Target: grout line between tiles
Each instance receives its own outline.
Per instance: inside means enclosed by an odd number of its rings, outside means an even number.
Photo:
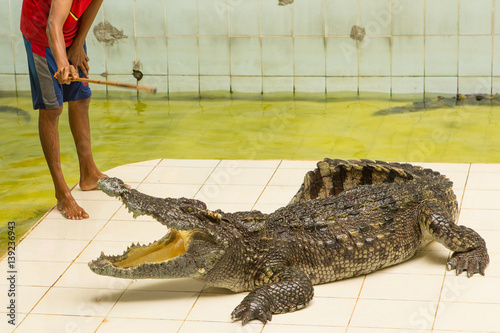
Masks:
[[[349,320],[346,326],[346,330],[345,333],[347,333],[349,329],[350,324],[352,320],[358,302],[366,280],[366,275],[364,275],[362,284],[361,285],[360,289],[356,298],[356,300],[353,309],[349,318]]]
[[[280,167],[283,161],[284,160],[280,160],[279,164],[278,165],[273,173],[266,184],[265,185],[263,189],[256,200],[251,209],[252,210],[254,210],[255,207],[259,201],[264,192],[267,188],[272,179]]]

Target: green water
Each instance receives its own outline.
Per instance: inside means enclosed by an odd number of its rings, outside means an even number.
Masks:
[[[381,116],[373,115],[376,111],[413,102],[404,100],[392,101],[380,99],[312,101],[300,100],[210,100],[173,100],[158,97],[149,100],[125,99],[93,99],[91,106],[91,122],[94,157],[102,171],[124,164],[159,158],[222,159],[281,159],[364,158],[397,161],[432,162],[467,162],[500,163],[500,107],[484,106],[464,106]],[[38,113],[32,110],[30,97],[0,97],[0,243],[0,255],[5,251],[6,227],[8,221],[16,221],[18,236],[29,229],[55,202],[52,182],[39,143],[37,127]],[[78,182],[77,159],[65,112],[61,117],[60,124],[62,168],[69,186]],[[22,114],[6,111],[5,105],[27,111]]]

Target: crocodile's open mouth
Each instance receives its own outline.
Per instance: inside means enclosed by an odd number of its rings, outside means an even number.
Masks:
[[[157,264],[169,261],[185,254],[188,248],[191,239],[195,231],[176,230],[172,229],[162,238],[148,245],[132,244],[122,255],[116,256],[107,256],[102,253],[99,258],[91,262],[91,267],[93,266],[97,268],[107,265],[123,268],[127,268],[140,266],[144,264]]]

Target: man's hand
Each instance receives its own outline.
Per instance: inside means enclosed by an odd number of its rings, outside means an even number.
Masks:
[[[78,72],[74,66],[73,65],[69,65],[65,67],[63,67],[58,69],[57,73],[54,75],[60,84],[70,84],[71,82],[70,78],[78,78],[79,76]]]
[[[85,52],[84,48],[80,46],[76,46],[74,42],[69,48],[67,52],[67,57],[70,62],[75,68],[79,68],[88,79],[88,73],[89,67],[88,63],[89,59]]]

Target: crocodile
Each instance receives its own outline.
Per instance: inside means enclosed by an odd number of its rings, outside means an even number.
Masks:
[[[455,96],[447,97],[441,96],[437,96],[437,98],[433,99],[428,98],[422,101],[413,102],[413,103],[401,106],[397,106],[380,110],[374,113],[375,116],[397,114],[413,112],[418,112],[446,108],[450,108],[467,105],[482,106],[493,106],[500,105],[500,94],[458,94]]]
[[[148,245],[132,244],[122,255],[108,256],[103,254],[89,263],[90,269],[97,274],[121,278],[137,279],[146,278],[194,278],[210,286],[226,288],[236,292],[250,292],[232,312],[232,320],[241,320],[243,324],[255,319],[266,323],[274,314],[294,311],[305,307],[313,297],[313,285],[325,283],[366,274],[408,260],[431,241],[438,241],[453,252],[447,264],[449,270],[455,269],[457,275],[466,271],[469,278],[476,273],[483,275],[489,259],[485,242],[481,236],[470,228],[455,224],[459,212],[451,181],[439,172],[408,164],[366,160],[352,161],[325,159],[317,163],[317,168],[307,173],[299,190],[288,205],[268,214],[257,211],[226,213],[220,210],[210,211],[202,201],[185,198],[156,198],[128,188],[118,178],[104,178],[98,181],[99,188],[107,194],[121,199],[134,216],[149,215],[170,229],[163,238]]]

